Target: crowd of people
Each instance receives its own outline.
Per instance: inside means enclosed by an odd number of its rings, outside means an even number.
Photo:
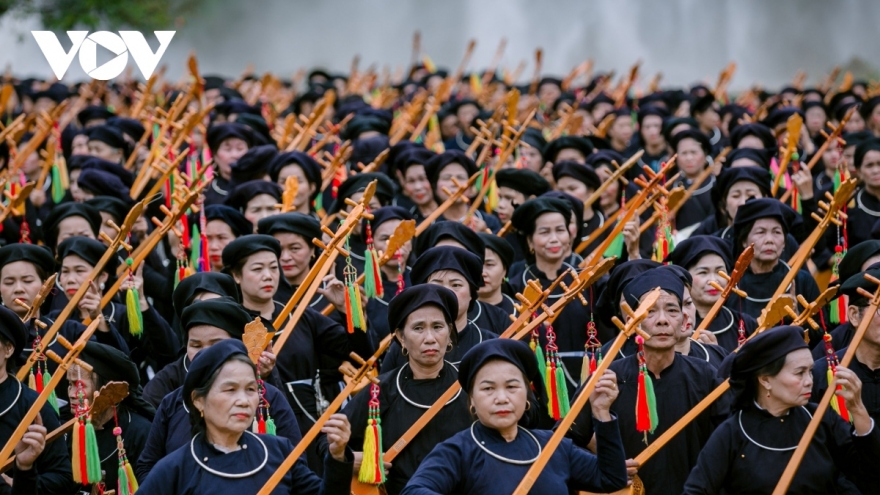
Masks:
[[[194,74],[183,83],[118,81],[72,85],[35,79],[5,79],[0,167],[6,186],[0,244],[0,441],[15,448],[0,493],[59,495],[79,493],[155,494],[240,493],[349,494],[353,478],[393,494],[513,494],[532,465],[542,461],[529,493],[608,493],[638,485],[651,495],[772,493],[829,386],[837,390],[789,486],[789,494],[876,493],[880,455],[880,320],[872,298],[880,272],[880,86],[858,81],[793,84],[774,93],[755,87],[730,95],[724,84],[662,89],[605,73],[536,78],[522,86],[493,71],[462,75],[417,62],[399,82],[368,71],[342,75],[316,70],[293,80],[247,74],[235,79]],[[315,276],[335,231],[361,204],[366,212],[342,243],[326,277]],[[661,293],[634,334],[615,346],[621,327],[658,287]],[[580,273],[602,258],[615,258],[609,272],[571,298]],[[127,382],[129,394],[117,404],[91,410],[98,392],[110,382]],[[638,456],[697,406],[703,411],[645,461]],[[376,370],[351,393],[342,366],[358,368],[373,355]],[[154,243],[150,238],[182,197],[203,189]],[[93,331],[76,360],[60,365],[47,355],[70,353],[65,344]],[[559,301],[566,302],[519,342],[510,335]],[[55,380],[54,392],[23,431],[17,431],[38,397]],[[792,312],[765,325],[765,307],[789,298]],[[255,348],[248,335],[256,320],[268,332],[269,346]],[[823,220],[837,191],[850,192],[831,222]],[[549,441],[569,413],[575,419],[558,444]],[[700,403],[726,382],[731,388],[706,408]],[[745,260],[735,291],[725,290],[739,260]],[[834,298],[810,307],[828,287],[838,287]],[[381,456],[404,437],[407,441],[389,462]],[[417,235],[399,243],[407,222],[417,225]],[[530,308],[529,291],[543,293],[543,304]],[[852,342],[852,362],[840,365]],[[285,465],[297,445],[302,456]],[[143,259],[131,255],[150,243]],[[586,407],[571,408],[586,393]]]

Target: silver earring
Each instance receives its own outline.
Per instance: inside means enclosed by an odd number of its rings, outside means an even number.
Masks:
[[[99,284],[99,288],[104,291],[105,285],[103,282]]]

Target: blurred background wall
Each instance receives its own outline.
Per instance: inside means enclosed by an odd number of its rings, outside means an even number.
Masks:
[[[880,0],[480,0],[205,0],[196,11],[164,29],[178,31],[160,64],[166,64],[171,79],[183,76],[187,54],[195,50],[202,74],[217,73],[236,77],[251,63],[257,72],[269,71],[289,78],[299,67],[320,67],[347,72],[354,54],[360,54],[362,69],[373,63],[393,69],[410,64],[413,31],[420,30],[423,50],[437,65],[452,70],[459,62],[470,37],[478,41],[469,69],[481,69],[489,64],[502,37],[509,40],[502,64],[512,71],[523,60],[529,61],[522,80],[531,76],[535,47],[544,48],[544,74],[563,76],[582,61],[592,57],[598,70],[615,69],[620,75],[639,59],[643,62],[643,82],[659,70],[664,74],[662,85],[686,85],[701,81],[715,81],[718,73],[730,60],[739,65],[731,88],[742,88],[756,82],[774,90],[790,81],[799,68],[807,72],[809,83],[819,80],[836,64],[853,69],[856,77],[876,77],[873,67],[880,67],[878,36]],[[8,14],[0,20],[0,66],[20,76],[51,77],[51,71],[29,31],[41,28],[37,18]],[[79,81],[86,77],[75,59],[64,81]],[[155,50],[157,43],[150,32],[146,37]],[[65,34],[59,35],[63,45],[70,44]]]

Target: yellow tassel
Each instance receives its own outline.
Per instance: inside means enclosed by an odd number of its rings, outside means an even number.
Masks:
[[[28,376],[28,387],[32,390],[36,390],[36,385],[35,376],[33,372],[33,370],[32,369]]]
[[[132,495],[139,489],[139,485],[132,467],[130,463],[127,460],[125,463],[125,468],[131,488],[130,492]]]
[[[82,471],[80,461],[80,452],[83,440],[81,437],[81,432],[79,426],[79,422],[73,426],[72,452],[71,453],[72,470],[73,478],[76,483],[83,484],[82,475]]]
[[[374,483],[376,468],[376,452],[377,446],[376,429],[374,425],[375,420],[370,419],[366,428],[363,446],[363,458],[358,476],[359,481],[363,483]]]

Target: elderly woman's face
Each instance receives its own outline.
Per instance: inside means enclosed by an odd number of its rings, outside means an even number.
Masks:
[[[449,326],[441,309],[432,305],[426,305],[414,311],[408,316],[403,329],[396,332],[398,338],[401,342],[403,348],[407,350],[408,359],[423,367],[432,367],[443,361],[451,336]]]
[[[770,218],[759,218],[753,225],[747,237],[746,241],[742,247],[744,248],[751,244],[754,244],[754,258],[760,262],[767,263],[778,261],[785,246],[785,234],[781,224],[776,219]]]
[[[259,399],[258,387],[254,370],[247,363],[232,360],[222,366],[206,396],[194,398],[193,402],[196,408],[203,412],[209,436],[214,432],[223,433],[242,433],[252,425]]]
[[[427,283],[439,285],[451,290],[456,296],[458,300],[458,310],[457,320],[466,315],[471,299],[470,287],[467,280],[463,274],[453,270],[441,270],[431,274],[428,278]]]
[[[764,395],[769,388],[770,397],[789,407],[796,407],[805,405],[810,399],[813,382],[812,370],[813,364],[813,359],[810,351],[805,348],[789,353],[786,357],[785,364],[780,372],[774,376],[759,376],[758,380],[761,386],[758,393]]]
[[[487,362],[476,374],[470,398],[472,404],[481,423],[485,426],[501,431],[516,427],[517,423],[526,410],[528,384],[525,382],[523,374],[516,366],[509,362],[501,360]]]

